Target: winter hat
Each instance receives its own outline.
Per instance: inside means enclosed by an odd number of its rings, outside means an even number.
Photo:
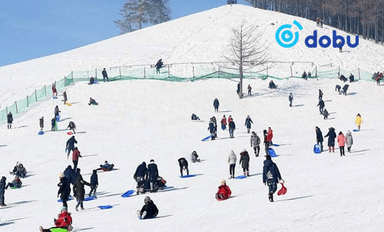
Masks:
[[[151,158],[150,163],[154,163],[154,160],[152,159]]]
[[[271,156],[269,155],[264,156],[266,157],[266,160],[271,160]]]
[[[149,196],[146,196],[144,199],[144,203],[149,203],[151,200]]]
[[[62,173],[59,173],[59,178],[64,178],[66,176]]]

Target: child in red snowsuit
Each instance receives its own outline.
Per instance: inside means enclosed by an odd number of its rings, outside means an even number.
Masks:
[[[52,228],[61,228],[66,229],[69,231],[73,230],[72,229],[71,223],[72,225],[72,218],[70,214],[69,212],[68,214],[66,207],[63,207],[60,214],[58,215],[58,219],[54,219],[54,221],[55,227],[54,227],[47,229],[42,229],[44,228],[40,226],[40,232],[50,232]]]
[[[228,185],[226,185],[226,181],[222,179],[221,184],[218,188],[219,188],[217,193],[216,194],[216,199],[220,199],[223,200],[228,199],[231,195],[231,191]]]

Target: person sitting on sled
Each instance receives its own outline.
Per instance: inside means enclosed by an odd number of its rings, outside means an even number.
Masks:
[[[139,219],[145,219],[154,218],[158,215],[158,211],[159,212],[157,207],[154,203],[150,198],[151,197],[147,196],[144,198],[144,202],[145,204],[140,211],[137,212],[138,214]]]
[[[61,212],[58,216],[58,219],[54,219],[54,221],[55,227],[52,227],[48,229],[44,229],[41,225],[40,227],[40,232],[51,232],[58,228],[66,229],[67,231],[71,231],[72,229],[72,220],[71,213],[68,213],[66,207],[62,207]]]
[[[224,200],[230,198],[231,194],[231,191],[228,185],[226,185],[226,181],[222,179],[221,184],[218,188],[218,193],[217,191],[215,198],[216,196],[216,199],[220,200]]]
[[[114,165],[115,164],[109,164],[108,161],[104,161],[106,162],[102,165],[99,166],[101,167],[95,170],[111,171],[113,169]]]

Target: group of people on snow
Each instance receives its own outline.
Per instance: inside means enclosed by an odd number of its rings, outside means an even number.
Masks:
[[[147,167],[146,162],[143,162],[137,167],[133,177],[134,179],[137,183],[137,194],[144,193],[148,191],[151,192],[155,192],[164,187],[166,182],[163,178],[159,176],[159,173],[157,165],[152,158],[149,163]]]

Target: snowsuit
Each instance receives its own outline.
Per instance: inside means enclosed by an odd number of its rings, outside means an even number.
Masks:
[[[77,202],[78,202],[76,206],[76,210],[78,210],[78,207],[81,206],[81,209],[84,209],[83,204],[85,192],[84,185],[90,186],[90,184],[88,182],[84,181],[81,175],[79,175],[73,187],[74,193],[74,197],[75,197]]]
[[[59,228],[63,228],[68,229],[68,228],[72,223],[72,218],[70,214],[66,211],[59,213],[58,219],[55,220],[55,227]]]
[[[239,164],[241,164],[243,169],[244,175],[249,176],[249,163],[250,159],[249,155],[247,151],[244,151],[240,153],[240,160]]]
[[[74,165],[74,169],[76,169],[78,164],[78,161],[79,157],[83,157],[80,155],[80,152],[76,147],[73,151],[72,156],[72,160]]]
[[[0,206],[6,206],[5,203],[5,190],[7,186],[6,185],[6,177],[3,176],[1,180],[0,181]]]
[[[357,115],[355,121],[355,122],[358,127],[359,132],[360,130],[360,128],[363,121],[361,117],[362,116]]]
[[[183,175],[183,169],[185,169],[187,173],[187,175],[189,175],[188,162],[184,157],[179,159],[178,158],[178,162],[180,167],[180,173],[182,177]]]
[[[321,146],[321,151],[323,151],[323,139],[324,141],[322,133],[320,129],[321,128],[316,127],[316,136],[317,144]]]
[[[142,208],[139,213],[139,215],[140,219],[144,219],[155,218],[158,214],[159,212],[157,207],[152,200],[148,200]]]
[[[226,129],[227,121],[225,117],[225,115],[221,120],[220,124],[221,122],[221,126],[222,130],[225,130]]]
[[[332,127],[330,127],[328,133],[323,137],[328,137],[328,142],[329,152],[331,152],[331,148],[334,153],[335,140],[337,136],[334,130],[336,130]]]
[[[261,140],[260,142],[260,137],[255,133],[253,132],[250,139],[251,147],[255,148],[254,149],[255,156],[258,157],[259,155],[260,149],[260,145],[259,147]]]
[[[216,98],[215,97],[213,104],[215,112],[218,112],[219,104],[219,100]]]
[[[253,123],[252,119],[248,116],[245,121],[245,125],[247,128],[247,133],[250,133],[251,125],[252,123],[253,125]]]
[[[70,186],[68,181],[66,177],[64,177],[60,179],[60,183],[58,185],[59,188],[58,193],[58,197],[60,193],[60,197],[62,201],[64,207],[68,208],[67,202],[69,198],[70,192]]]
[[[213,124],[214,122],[215,134],[215,138],[217,138],[217,121],[214,115],[212,118]]]
[[[292,107],[293,97],[293,96],[291,93],[289,96],[289,102],[290,102],[289,106]]]
[[[325,106],[325,104],[323,100],[320,100],[317,106],[319,106],[320,115],[321,114],[323,114],[323,110]]]
[[[106,78],[108,83],[108,81],[109,81],[107,73],[105,69],[105,67],[102,72],[103,79],[104,83]]]
[[[216,194],[216,198],[219,199],[226,199],[230,198],[231,194],[231,191],[228,185],[224,184],[223,184],[218,187],[218,192]]]
[[[74,146],[75,142],[77,145],[77,140],[76,142],[75,136],[72,136],[66,143],[67,155],[67,159],[69,156],[70,152],[74,150],[75,144]]]
[[[209,125],[208,129],[211,135],[211,140],[215,140],[216,136],[215,126],[213,120],[211,119],[209,123]]]
[[[7,115],[7,129],[11,129],[13,120],[13,116],[11,112],[10,111]]]
[[[345,151],[344,146],[345,148],[346,139],[345,137],[342,133],[338,135],[337,140],[339,145],[340,151],[340,156],[345,156]]]
[[[351,133],[352,132],[348,130],[348,132],[346,134],[346,140],[348,152],[351,152],[351,147],[353,144],[353,138]]]
[[[159,175],[158,169],[157,165],[153,162],[150,162],[150,164],[148,164],[148,171],[147,169],[148,180],[150,185],[150,189],[153,190],[155,186],[154,185],[157,180],[157,179]]]
[[[235,167],[237,159],[237,158],[234,152],[232,151],[231,151],[228,157],[228,160],[230,172],[230,178],[235,178]]]
[[[272,203],[273,201],[273,195],[276,191],[277,189],[277,185],[278,181],[282,179],[278,168],[276,164],[270,159],[270,156],[267,156],[267,158],[264,162],[263,171],[263,183],[268,185],[269,189],[269,199]]]
[[[93,193],[96,198],[96,190],[98,186],[99,185],[98,180],[97,170],[93,170],[93,172],[90,179],[90,185],[91,189],[89,195],[90,197],[92,193]]]
[[[235,124],[233,120],[232,119],[229,123],[229,130],[230,138],[234,138],[234,131],[236,128]]]

